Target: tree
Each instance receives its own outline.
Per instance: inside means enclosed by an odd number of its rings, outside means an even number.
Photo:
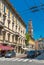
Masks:
[[[26,34],[26,46],[30,45],[29,44],[30,36],[27,32]]]

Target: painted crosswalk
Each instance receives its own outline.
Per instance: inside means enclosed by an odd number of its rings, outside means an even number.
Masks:
[[[24,59],[16,58],[0,58],[0,61],[13,61],[24,62],[28,62],[32,59],[26,59],[22,58]]]
[[[30,59],[18,58],[0,58],[0,61],[11,61],[15,62],[13,61],[20,62],[33,62],[44,63],[44,60],[40,60]]]

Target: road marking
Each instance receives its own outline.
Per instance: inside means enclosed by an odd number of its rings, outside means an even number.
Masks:
[[[15,58],[6,58],[5,62],[6,61],[11,61]]]
[[[16,58],[0,58],[0,61],[16,61],[21,62],[19,61],[24,62],[32,62],[32,61],[36,63],[44,63],[44,60],[40,60],[32,59],[26,59],[22,58],[24,59]]]
[[[32,62],[32,60],[29,60],[29,62]]]
[[[26,62],[30,59],[24,59],[23,62]]]
[[[21,60],[17,60],[17,61],[21,61],[25,59],[19,59]]]
[[[21,58],[15,58],[17,59],[13,59],[12,61],[16,61],[20,59]]]

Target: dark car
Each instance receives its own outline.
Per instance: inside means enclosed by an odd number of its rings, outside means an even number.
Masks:
[[[5,58],[11,58],[16,56],[16,52],[14,51],[10,51],[5,54]]]
[[[44,51],[44,50],[39,50],[42,54]]]
[[[36,56],[40,55],[42,53],[38,50],[34,51],[36,52]]]
[[[0,53],[0,57],[2,57],[1,51]]]
[[[27,58],[34,58],[35,56],[35,51],[33,50],[31,51],[27,51]]]

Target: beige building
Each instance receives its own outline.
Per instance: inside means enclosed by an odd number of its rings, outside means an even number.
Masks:
[[[22,47],[25,47],[25,36],[26,30],[26,26],[24,22],[17,12],[16,11],[12,6],[8,0],[0,0],[0,44],[9,45],[13,46],[14,48],[17,52],[21,52]]]

